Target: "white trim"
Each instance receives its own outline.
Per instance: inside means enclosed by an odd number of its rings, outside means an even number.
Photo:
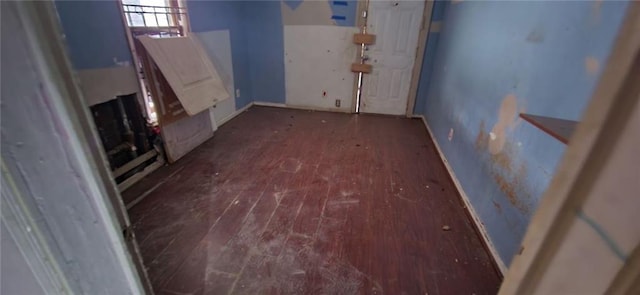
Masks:
[[[96,266],[102,274],[113,274],[112,278],[122,278],[122,281],[111,289],[122,293],[141,294],[145,293],[143,282],[144,273],[138,273],[135,265],[138,255],[129,251],[121,231],[117,204],[112,203],[114,189],[108,189],[114,182],[107,182],[104,176],[109,174],[104,162],[105,156],[91,147],[98,142],[97,130],[90,122],[89,112],[72,74],[71,64],[63,48],[61,29],[53,1],[39,3],[29,2],[17,2],[15,6],[18,13],[18,19],[24,29],[23,36],[24,48],[29,50],[33,67],[32,71],[37,74],[43,90],[46,94],[47,108],[46,112],[57,119],[57,128],[66,133],[65,146],[68,152],[65,158],[68,165],[73,165],[73,169],[65,173],[73,173],[77,184],[88,198],[81,198],[83,203],[78,203],[78,197],[55,201],[70,208],[71,215],[64,215],[54,209],[43,210],[51,220],[43,219],[46,224],[52,222],[60,226],[73,215],[78,232],[93,233],[84,237],[91,242],[94,237],[102,238],[109,243],[102,245],[105,255],[92,255],[76,254],[74,247],[78,246],[82,250],[90,245],[73,245],[73,238],[65,245],[59,244],[61,253],[74,253],[70,258],[62,255],[58,259],[67,261],[71,258],[75,261],[71,270],[64,274],[69,278],[79,281],[92,275],[82,273],[83,268],[96,261],[109,262],[109,264]],[[83,283],[83,288],[100,290],[109,284],[104,281],[95,280]],[[76,210],[87,206],[94,209],[92,217],[94,221],[92,224],[81,222],[87,213]],[[68,238],[68,231],[58,231],[57,238],[62,239]],[[40,175],[30,181],[35,183],[38,178],[45,179],[51,175]],[[38,197],[32,192],[28,191],[34,199]],[[73,293],[78,290],[72,289],[67,292]],[[56,245],[52,239],[48,244]]]
[[[413,117],[415,107],[417,100],[417,91],[419,84],[422,71],[422,66],[427,45],[431,24],[432,24],[431,19],[433,9],[435,2],[434,0],[426,0],[425,3],[422,19],[421,28],[419,32],[418,43],[415,54],[414,65],[412,71],[412,75],[410,83],[410,87],[406,107],[406,117]]]
[[[259,106],[274,107],[283,108],[287,108],[289,107],[285,104],[281,103],[263,102],[255,101],[254,100],[253,105]]]
[[[252,106],[254,105],[254,102],[250,102],[245,106],[240,109],[239,109],[232,113],[228,116],[223,119],[218,123],[218,127],[219,127],[226,123],[237,116],[244,112]]]
[[[423,115],[413,115],[412,118],[417,118],[422,120],[430,137],[436,148],[436,149],[446,168],[448,173],[453,181],[456,188],[472,218],[475,225],[481,235],[500,271],[504,275],[507,269],[507,268],[497,251],[491,240],[485,227],[471,203],[463,188],[455,174],[453,169],[448,162],[427,122]]]
[[[434,21],[433,23],[432,21],[429,32],[432,33],[437,33],[441,31],[442,27],[442,22],[440,21]]]
[[[261,102],[256,101],[252,104],[258,106],[273,107],[291,109],[305,110],[310,111],[322,111],[329,112],[344,113],[351,114],[353,110],[351,109],[345,109],[325,108],[311,107],[294,105],[290,105],[282,103],[262,102]]]

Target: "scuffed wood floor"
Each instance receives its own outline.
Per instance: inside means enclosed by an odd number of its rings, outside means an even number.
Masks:
[[[421,121],[417,120],[369,115],[353,115],[259,107],[253,107],[219,129],[213,138],[175,164],[160,169],[124,193],[125,202],[147,194],[129,213],[148,273],[157,294],[481,294],[496,294],[501,280],[471,223],[448,175]],[[452,230],[442,231],[447,224]]]

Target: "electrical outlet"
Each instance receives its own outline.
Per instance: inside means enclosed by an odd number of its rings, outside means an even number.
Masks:
[[[453,137],[454,133],[453,127],[452,129],[451,127],[448,135],[448,140],[451,141]]]
[[[239,98],[240,96],[240,89],[236,89],[235,94],[236,98]]]
[[[336,107],[340,107],[341,105],[341,100],[340,99],[336,99],[335,101],[335,105]]]

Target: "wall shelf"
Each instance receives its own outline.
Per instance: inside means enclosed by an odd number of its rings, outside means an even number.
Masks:
[[[546,133],[557,139],[567,145],[570,138],[573,133],[578,122],[576,121],[562,119],[521,113],[520,117]]]

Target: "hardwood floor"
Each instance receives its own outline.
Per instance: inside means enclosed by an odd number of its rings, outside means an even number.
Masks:
[[[156,294],[496,294],[501,279],[464,209],[463,205],[421,121],[409,119],[368,115],[353,115],[259,107],[253,107],[220,128],[213,138],[175,164],[160,169],[125,192],[122,197],[128,202],[146,193],[145,198],[129,210],[130,216]]]

